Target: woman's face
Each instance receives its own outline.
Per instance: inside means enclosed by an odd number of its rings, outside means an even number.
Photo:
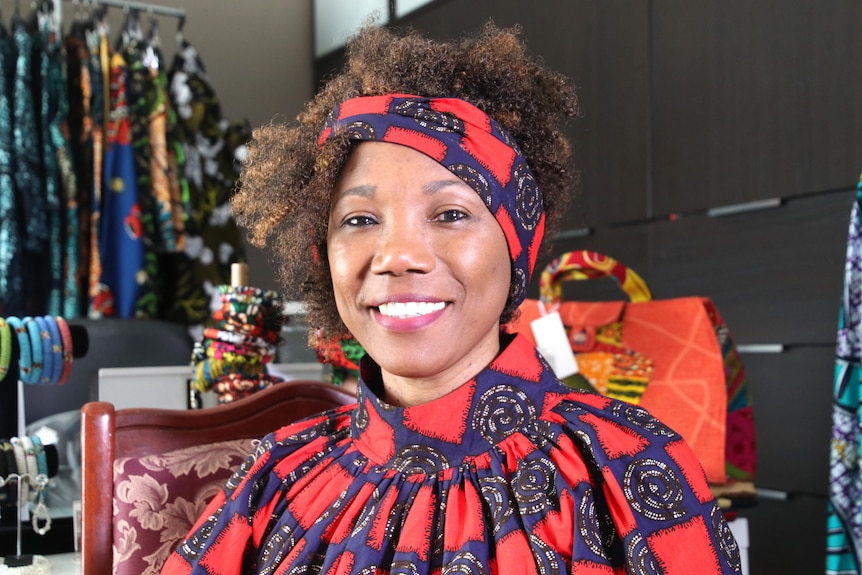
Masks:
[[[389,398],[392,384],[414,386],[419,379],[425,391],[439,397],[470,379],[499,353],[499,319],[509,293],[511,270],[508,248],[501,228],[476,192],[447,169],[420,152],[401,145],[379,142],[362,142],[351,153],[335,185],[327,238],[329,263],[337,307],[345,325],[381,367]]]

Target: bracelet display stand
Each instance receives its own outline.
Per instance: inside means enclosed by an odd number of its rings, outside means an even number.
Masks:
[[[36,497],[37,503],[32,513],[33,530],[40,535],[45,535],[51,528],[51,516],[44,502],[44,491],[48,484],[48,476],[41,473],[34,477],[27,473],[13,473],[0,478],[0,489],[11,484],[17,485],[17,500],[14,507],[16,514],[16,555],[6,556],[0,567],[0,574],[8,573],[19,575],[46,575],[51,573],[50,565],[47,559],[41,555],[22,554],[22,515],[24,507],[27,503],[25,496],[29,486],[36,489],[38,493]]]

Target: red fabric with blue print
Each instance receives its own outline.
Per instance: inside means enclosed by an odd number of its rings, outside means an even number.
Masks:
[[[264,438],[256,452],[241,466],[170,559],[161,573],[231,574],[248,573],[404,574],[461,573],[512,575],[568,573],[725,574],[740,572],[739,548],[712,497],[701,467],[681,437],[637,406],[563,386],[524,337],[503,335],[503,353],[474,379],[444,397],[419,406],[398,409],[377,399],[381,385],[379,369],[368,357],[363,360],[359,404],[291,424]]]

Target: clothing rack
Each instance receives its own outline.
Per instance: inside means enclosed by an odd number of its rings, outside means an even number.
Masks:
[[[127,0],[78,0],[78,3],[88,6],[93,6],[98,5],[122,8],[127,11],[135,10],[141,12],[149,14],[157,14],[176,17],[180,19],[184,19],[186,14],[184,9],[178,8],[174,8],[150,3]]]

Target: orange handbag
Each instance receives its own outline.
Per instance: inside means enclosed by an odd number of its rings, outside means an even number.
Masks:
[[[527,299],[521,306],[519,316],[508,326],[508,330],[521,332],[536,344],[531,327],[533,321],[549,313],[559,312],[568,340],[577,362],[577,376],[562,379],[573,387],[586,380],[596,392],[640,405],[684,437],[699,459],[712,485],[753,481],[756,458],[751,403],[742,365],[729,331],[711,301],[703,297],[685,297],[653,301],[649,288],[639,275],[612,258],[591,251],[577,251],[564,254],[549,264],[540,277],[540,300]],[[612,277],[628,296],[630,301],[592,302],[562,301],[563,281]]]

